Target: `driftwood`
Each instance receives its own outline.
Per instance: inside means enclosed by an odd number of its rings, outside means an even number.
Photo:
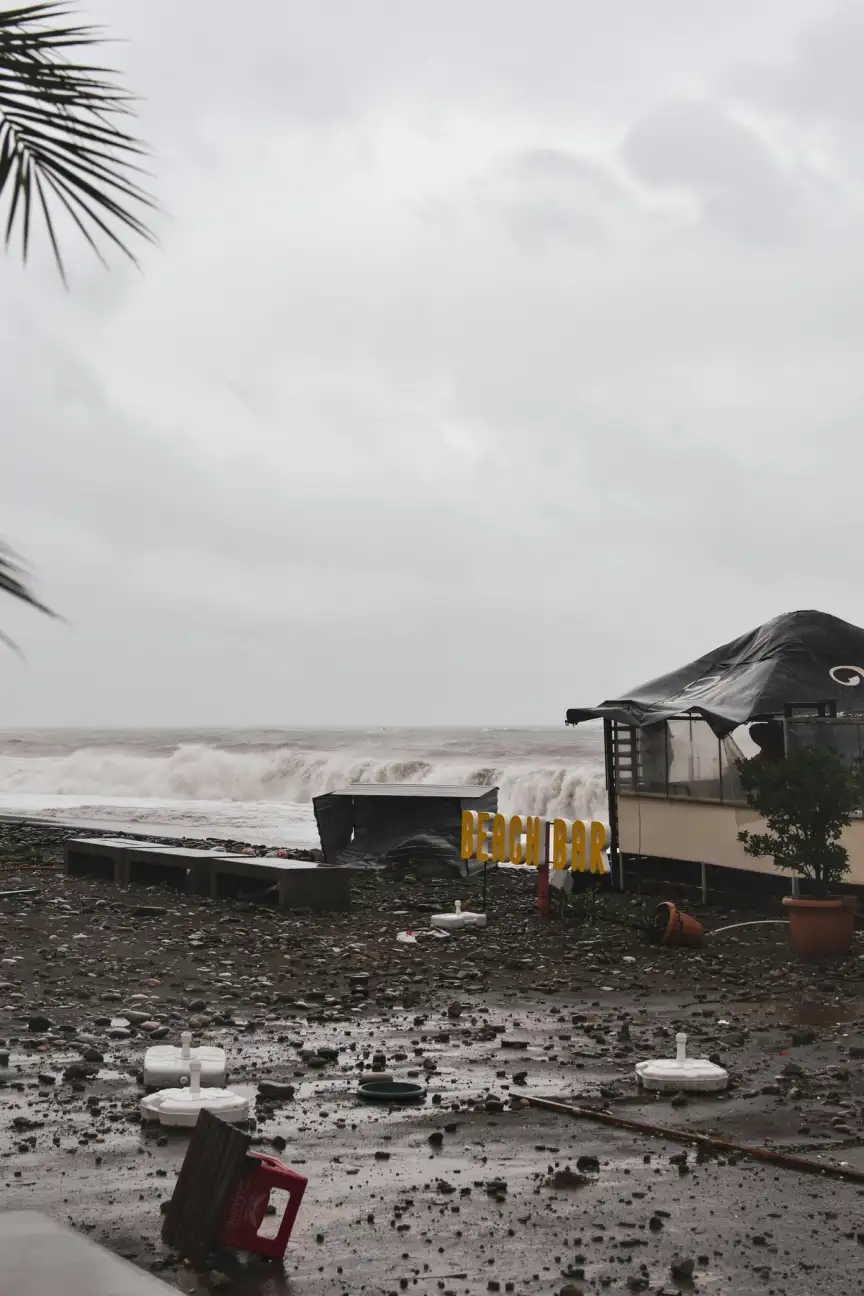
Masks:
[[[532,1106],[577,1118],[590,1120],[629,1131],[689,1144],[714,1152],[729,1153],[790,1169],[864,1184],[864,1172],[842,1166],[821,1163],[761,1147],[739,1145],[726,1140],[686,1130],[654,1125],[621,1117],[607,1111],[573,1106],[545,1099],[526,1096],[521,1100]]]

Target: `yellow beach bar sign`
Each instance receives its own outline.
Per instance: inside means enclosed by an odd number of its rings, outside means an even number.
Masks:
[[[461,859],[537,867],[551,864],[553,869],[606,874],[610,872],[607,850],[610,836],[608,825],[599,821],[548,819],[536,816],[506,816],[485,811],[477,812],[463,811],[461,825]]]

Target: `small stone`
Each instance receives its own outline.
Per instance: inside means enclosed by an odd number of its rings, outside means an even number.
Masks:
[[[674,1257],[670,1265],[670,1272],[674,1278],[687,1280],[691,1279],[695,1268],[695,1263],[693,1258],[679,1256]]]
[[[579,1157],[576,1164],[578,1171],[586,1173],[599,1173],[600,1169],[600,1164],[597,1156],[584,1155]]]
[[[808,1028],[797,1029],[792,1032],[792,1044],[795,1046],[804,1046],[812,1044],[816,1041],[816,1032]]]
[[[427,1140],[430,1145],[434,1147],[442,1147],[444,1140],[443,1132],[435,1130],[429,1135]]]
[[[155,905],[142,905],[135,908],[131,911],[133,916],[144,917],[158,917],[167,915],[168,911],[167,907]]]
[[[289,1100],[293,1099],[296,1091],[294,1085],[289,1083],[265,1080],[261,1080],[258,1085],[258,1096],[263,1098],[274,1099]]]
[[[87,1062],[75,1062],[66,1067],[63,1073],[63,1080],[69,1082],[80,1082],[95,1077],[98,1072],[98,1064]]]
[[[52,1021],[46,1016],[37,1015],[29,1019],[28,1024],[28,1032],[32,1034],[41,1033],[52,1029]]]
[[[555,1172],[548,1182],[553,1189],[565,1190],[577,1189],[592,1182],[587,1176],[574,1172],[569,1166]]]
[[[55,1074],[48,1072],[40,1072],[38,1075],[38,1083],[44,1085],[52,1085],[56,1084],[57,1078]]]
[[[463,1005],[457,1001],[454,1001],[448,1006],[447,1011],[448,1017],[455,1019],[460,1017],[463,1011]]]
[[[678,1092],[672,1097],[670,1105],[674,1108],[682,1108],[689,1105],[689,1100],[686,1094],[682,1092]]]

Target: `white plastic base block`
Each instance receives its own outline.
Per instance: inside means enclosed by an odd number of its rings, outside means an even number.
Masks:
[[[676,1036],[677,1053],[676,1058],[651,1060],[638,1063],[635,1069],[637,1081],[647,1089],[660,1092],[719,1092],[728,1086],[728,1073],[722,1068],[705,1059],[688,1058],[686,1054],[687,1035],[682,1033]]]
[[[487,915],[483,913],[478,913],[462,910],[461,901],[456,901],[454,913],[434,914],[431,918],[431,927],[451,931],[456,931],[471,927],[485,927],[487,922]]]
[[[162,1125],[194,1127],[202,1110],[207,1110],[228,1123],[238,1123],[249,1119],[250,1100],[228,1089],[218,1088],[202,1089],[200,1083],[201,1068],[198,1059],[191,1059],[191,1080],[188,1087],[163,1089],[142,1099],[140,1106],[142,1120],[158,1120]]]
[[[163,1088],[180,1085],[182,1081],[190,1079],[190,1064],[194,1058],[201,1062],[200,1084],[205,1087],[221,1087],[225,1085],[227,1076],[225,1050],[210,1046],[191,1047],[191,1034],[185,1031],[181,1036],[181,1045],[153,1045],[146,1050],[144,1059],[143,1082],[146,1088]]]

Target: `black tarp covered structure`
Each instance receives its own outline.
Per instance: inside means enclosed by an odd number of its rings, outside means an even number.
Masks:
[[[494,816],[498,808],[498,787],[443,786],[424,784],[358,784],[312,798],[325,863],[329,864],[398,863],[409,865],[452,865],[459,874],[468,875],[484,867],[476,861],[462,861],[460,857],[462,814],[464,810],[485,811]]]
[[[607,701],[596,707],[568,709],[566,717],[568,725],[599,717],[626,726],[641,728],[689,713],[702,716],[720,738],[748,721],[784,715],[789,706],[825,706],[839,713],[864,711],[864,629],[814,609],[784,614],[664,676],[637,687],[620,698]]]

